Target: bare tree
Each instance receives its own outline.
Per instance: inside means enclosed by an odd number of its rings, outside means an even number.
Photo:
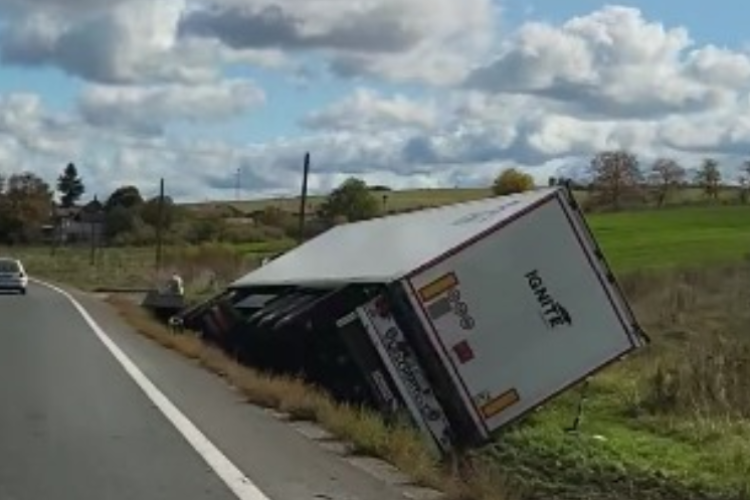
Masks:
[[[649,183],[654,191],[656,198],[657,206],[660,208],[665,204],[670,194],[678,189],[684,183],[686,176],[686,170],[673,159],[665,158],[660,158],[653,163],[648,173],[647,178]]]
[[[638,195],[643,177],[637,157],[633,154],[623,150],[600,152],[593,159],[590,166],[592,181],[592,189],[597,200],[601,204],[611,206],[616,210],[620,209],[625,201]]]
[[[706,158],[702,163],[696,174],[695,181],[701,188],[706,196],[715,200],[717,200],[719,196],[721,188],[722,177],[718,162],[714,159]]]

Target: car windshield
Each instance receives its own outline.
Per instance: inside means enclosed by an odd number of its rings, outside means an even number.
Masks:
[[[0,259],[0,273],[16,273],[20,270],[18,262],[16,260],[8,259]]]

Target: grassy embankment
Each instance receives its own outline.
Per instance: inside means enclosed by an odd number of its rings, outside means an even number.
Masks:
[[[420,189],[397,191],[374,191],[374,196],[383,201],[383,206],[386,211],[400,211],[417,208],[424,208],[485,198],[492,195],[490,188],[467,188],[455,189],[446,188],[442,189]],[[187,204],[186,207],[194,211],[199,211],[218,206],[231,206],[245,213],[260,211],[268,207],[274,207],[289,212],[298,212],[300,201],[299,197],[278,198],[214,203],[210,202]],[[699,188],[685,188],[673,194],[669,201],[670,204],[701,203],[705,202],[705,196]],[[308,209],[313,213],[325,199],[325,196],[310,196],[308,200]],[[737,201],[738,193],[727,187],[720,195],[720,201]],[[580,201],[585,201],[586,193],[580,191],[576,193]]]
[[[592,227],[624,284],[639,317],[655,341],[646,351],[597,376],[592,382],[580,434],[565,433],[573,418],[578,398],[574,392],[565,395],[472,457],[471,482],[454,481],[436,466],[410,431],[389,432],[376,417],[343,407],[291,380],[271,379],[235,365],[187,337],[170,337],[128,302],[115,301],[123,314],[141,331],[170,348],[177,349],[230,379],[245,391],[250,401],[280,408],[300,418],[313,418],[357,445],[358,451],[385,457],[427,483],[447,488],[454,496],[491,499],[510,498],[522,492],[530,498],[644,499],[741,498],[750,490],[750,398],[748,394],[750,321],[747,254],[750,250],[750,209],[739,207],[695,208],[589,216]],[[29,271],[63,281],[77,275],[76,283],[104,281],[138,274],[137,267],[146,258],[128,250],[108,250],[95,274],[89,270],[86,254],[65,253],[65,266],[53,265],[48,253],[26,252]],[[171,252],[174,264],[199,276],[202,268],[227,268],[230,249]],[[120,263],[117,273],[108,268],[114,260]],[[248,265],[247,259],[236,257],[241,265]],[[217,260],[208,262],[213,251]]]

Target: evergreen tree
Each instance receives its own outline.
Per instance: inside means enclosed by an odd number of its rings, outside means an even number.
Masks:
[[[58,177],[57,186],[57,190],[61,195],[61,203],[62,207],[67,208],[73,207],[85,192],[85,187],[82,180],[79,176],[76,166],[72,163],[69,163],[62,174]]]

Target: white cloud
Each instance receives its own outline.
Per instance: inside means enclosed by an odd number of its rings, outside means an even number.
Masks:
[[[106,8],[92,9],[74,9],[75,5],[66,5],[60,0],[58,8],[31,9],[17,13],[8,20],[0,40],[0,53],[4,63],[27,66],[48,65],[58,67],[68,73],[86,80],[106,84],[132,84],[162,82],[202,83],[219,77],[220,63],[243,62],[278,67],[283,61],[279,51],[245,50],[231,53],[219,44],[208,40],[177,40],[177,29],[185,8],[185,0],[123,0]]]
[[[265,98],[264,92],[251,82],[240,80],[224,80],[214,84],[191,85],[179,84],[131,87],[125,86],[91,86],[84,93],[79,102],[79,108],[83,117],[90,125],[110,127],[140,134],[163,134],[165,125],[175,121],[187,121],[195,123],[205,123],[235,117],[264,102]]]
[[[438,116],[437,104],[433,101],[427,102],[417,102],[409,99],[402,95],[396,95],[392,97],[386,97],[372,90],[364,88],[357,88],[352,94],[341,101],[325,109],[312,113],[301,122],[308,128],[319,130],[337,130],[367,132],[376,132],[384,130],[403,128],[430,129],[437,124]]]
[[[332,71],[341,76],[373,75],[399,81],[426,81],[442,84],[454,83],[463,78],[473,62],[477,62],[490,46],[494,16],[492,0],[364,0],[356,3],[327,0],[264,0],[220,1],[210,8],[206,2],[189,2],[185,0],[124,0],[94,7],[89,0],[40,0],[31,4],[13,0],[0,0],[0,10],[8,17],[0,46],[3,61],[10,64],[56,66],[73,75],[100,83],[131,83],[165,81],[195,82],[214,78],[219,64],[241,62],[276,67],[288,64],[287,55],[317,50],[327,55]]]
[[[647,21],[636,8],[610,6],[586,16],[571,19],[559,27],[537,22],[528,23],[506,42],[499,56],[491,63],[475,70],[467,81],[467,86],[488,92],[528,94],[553,100],[572,108],[574,112],[613,117],[639,117],[699,111],[732,104],[737,97],[737,92],[747,87],[747,77],[750,73],[750,60],[747,55],[720,50],[712,46],[696,47],[684,28],[668,28],[661,24]]]
[[[77,130],[69,118],[49,113],[45,110],[38,95],[31,94],[13,94],[5,96],[0,96],[0,136],[5,144],[5,151],[15,151],[17,157],[12,166],[16,168],[25,164],[28,160],[41,157],[45,158],[65,156],[74,153],[81,145],[81,138],[77,136]],[[26,156],[21,155],[22,151]]]
[[[463,77],[473,61],[483,56],[493,38],[494,12],[492,0],[364,0],[357,2],[341,2],[337,0],[275,0],[224,0],[208,6],[193,9],[181,20],[180,31],[183,36],[214,38],[233,48],[277,48],[294,52],[319,51],[330,56],[332,69],[341,76],[373,75],[397,81],[426,81],[439,84],[455,83]]]

